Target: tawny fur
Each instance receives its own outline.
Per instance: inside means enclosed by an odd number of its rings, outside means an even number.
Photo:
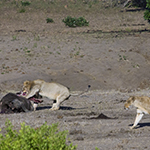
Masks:
[[[135,106],[137,109],[137,113],[135,121],[132,127],[130,128],[132,129],[136,127],[136,126],[142,118],[144,114],[150,114],[150,98],[146,96],[132,96],[125,102],[124,106],[126,110],[127,109],[131,106]]]
[[[38,80],[30,81],[26,81],[23,83],[23,87],[22,91],[26,93],[25,97],[28,98],[32,97],[33,96],[34,96],[38,91],[39,95],[44,96],[50,99],[51,100],[56,100],[56,103],[53,103],[53,105],[51,109],[52,110],[58,110],[60,108],[60,104],[68,98],[69,98],[70,94],[68,88],[58,83],[54,83],[52,82],[50,83],[40,79],[36,79]]]

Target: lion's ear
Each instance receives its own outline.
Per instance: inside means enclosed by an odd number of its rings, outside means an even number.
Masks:
[[[30,84],[30,81],[24,81],[23,85],[25,86]]]

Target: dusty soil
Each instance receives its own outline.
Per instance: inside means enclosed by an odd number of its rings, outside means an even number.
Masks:
[[[119,150],[124,149],[149,149],[150,145],[149,140],[149,133],[150,129],[149,116],[144,116],[137,129],[130,130],[129,127],[134,121],[136,113],[135,108],[128,111],[124,110],[123,105],[126,99],[131,95],[145,95],[150,96],[149,92],[150,80],[150,53],[149,49],[150,45],[150,41],[149,24],[143,18],[144,11],[137,11],[131,12],[121,11],[121,8],[113,9],[102,9],[101,12],[93,14],[88,11],[86,13],[78,12],[75,16],[84,16],[90,23],[89,27],[75,28],[67,28],[61,20],[68,15],[73,15],[72,12],[67,13],[67,11],[62,14],[58,13],[41,12],[34,12],[18,13],[14,10],[3,10],[3,15],[0,15],[0,99],[9,91],[20,91],[24,80],[31,80],[39,78],[49,81],[53,81],[61,83],[68,87],[73,91],[83,91],[89,85],[91,85],[91,91],[81,96],[71,97],[61,105],[61,109],[57,111],[48,111],[51,108],[52,102],[45,98],[43,103],[39,106],[36,112],[13,114],[0,114],[0,128],[4,131],[5,122],[7,118],[12,121],[15,128],[19,128],[21,121],[34,127],[41,126],[45,121],[49,124],[59,122],[60,130],[69,130],[69,137],[71,142],[78,145],[78,150],[93,150],[97,147],[104,150],[111,149]],[[55,18],[55,23],[47,24],[45,19],[48,15],[51,18]],[[98,117],[101,113],[108,117]]]

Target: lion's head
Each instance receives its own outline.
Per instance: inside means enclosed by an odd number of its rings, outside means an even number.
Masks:
[[[22,91],[22,95],[27,95],[30,91],[33,85],[33,82],[31,81],[24,81]]]
[[[125,109],[129,109],[131,105],[132,105],[135,100],[135,96],[130,96],[132,97],[128,97],[130,98],[125,102],[124,107]]]

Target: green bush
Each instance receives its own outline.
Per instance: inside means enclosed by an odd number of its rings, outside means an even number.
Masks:
[[[28,1],[21,1],[21,5],[24,6],[29,6],[31,3]]]
[[[4,135],[0,134],[0,149],[3,150],[75,150],[77,146],[73,146],[72,143],[69,145],[66,144],[66,137],[68,132],[66,131],[62,131],[58,132],[58,124],[53,124],[50,126],[49,127],[46,123],[44,124],[40,127],[35,129],[29,126],[26,126],[25,123],[23,123],[21,124],[21,128],[18,133],[16,130],[13,130],[13,127],[11,122],[10,121],[6,121],[5,126],[6,124],[6,134],[3,136]]]
[[[67,26],[72,27],[76,27],[89,26],[89,22],[87,21],[86,20],[86,19],[82,17],[76,18],[74,17],[73,19],[71,16],[67,16],[66,18],[62,20],[65,24]]]
[[[150,21],[150,0],[146,0],[147,4],[146,5],[146,9],[144,13],[144,19],[148,21],[149,23]]]
[[[25,8],[23,8],[19,10],[19,13],[24,13],[26,11]]]
[[[54,22],[53,19],[49,18],[46,19],[47,23],[53,23]]]

